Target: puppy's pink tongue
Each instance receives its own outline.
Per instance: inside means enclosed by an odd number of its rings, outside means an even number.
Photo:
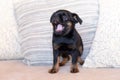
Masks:
[[[56,30],[56,32],[61,32],[63,30],[63,26],[60,24],[58,24]]]

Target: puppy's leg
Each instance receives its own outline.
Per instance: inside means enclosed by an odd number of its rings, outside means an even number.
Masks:
[[[53,59],[54,57],[53,61],[53,65],[52,69],[49,70],[49,73],[57,73],[59,69],[59,65],[60,61],[59,52],[58,50],[54,50],[53,55]]]
[[[78,61],[80,65],[83,65],[84,64],[84,60],[81,59],[81,56],[83,52],[83,46],[80,46],[78,50],[79,50],[79,54]]]
[[[70,59],[69,55],[65,54],[62,54],[63,59],[59,64],[60,66],[64,66]]]
[[[79,64],[82,65],[84,64],[84,59],[83,61],[79,55],[78,60]]]
[[[80,72],[79,71],[77,61],[78,63],[78,60],[79,52],[76,50],[74,50],[72,54],[71,53],[72,59],[71,71],[69,72],[74,73]]]

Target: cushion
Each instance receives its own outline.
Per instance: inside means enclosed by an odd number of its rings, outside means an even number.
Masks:
[[[100,16],[97,30],[94,41],[93,40],[93,44],[90,52],[86,59],[84,66],[85,67],[120,67],[120,9],[119,11],[120,5],[117,3],[120,3],[120,1],[119,0],[113,1],[115,0],[109,0],[109,2],[105,0],[100,0]]]
[[[1,60],[8,59],[19,59],[23,58],[23,56],[20,52],[19,37],[18,38],[17,26],[14,15],[14,11],[13,4],[11,0],[4,0],[0,1],[0,58]]]
[[[81,25],[77,24],[76,26],[77,30],[81,36],[83,40],[84,46],[84,54],[82,57],[84,60],[88,54],[95,34],[97,22],[98,20],[98,0],[77,0],[79,1],[73,0],[58,1],[54,0],[27,0],[23,0],[21,1],[15,1],[14,4],[16,17],[19,28],[18,28],[21,41],[21,50],[24,55],[25,59],[24,60],[25,63],[30,65],[47,64],[51,64],[53,59],[52,56],[52,25],[51,25],[49,20],[53,12],[54,12],[59,9],[66,9],[72,12],[74,12],[78,14],[81,18],[83,20],[83,24]]]

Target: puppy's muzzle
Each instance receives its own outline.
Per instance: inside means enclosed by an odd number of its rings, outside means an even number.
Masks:
[[[62,34],[63,31],[65,27],[63,25],[59,24],[58,24],[55,29],[55,32],[58,34]]]

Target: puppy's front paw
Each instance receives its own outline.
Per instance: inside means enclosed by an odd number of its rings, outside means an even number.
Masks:
[[[72,68],[70,72],[73,73],[78,73],[79,71],[79,69],[77,68]]]
[[[59,62],[59,66],[64,66],[66,64],[60,63]]]
[[[57,69],[53,68],[48,71],[50,73],[57,73],[59,71]]]
[[[63,58],[63,61],[59,63],[59,66],[64,66],[69,60],[69,55],[68,58]]]

